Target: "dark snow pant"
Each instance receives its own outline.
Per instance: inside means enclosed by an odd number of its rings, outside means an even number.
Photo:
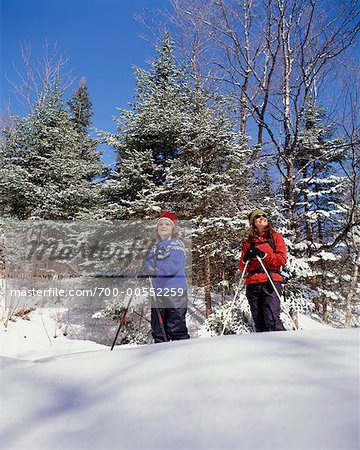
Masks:
[[[270,283],[261,283],[257,284],[251,284],[246,286],[246,295],[250,306],[252,317],[254,321],[256,330],[257,332],[272,331],[285,331],[285,328],[280,318],[281,307],[279,298]],[[280,282],[274,282],[275,285],[280,295],[282,291],[282,287]]]
[[[157,297],[157,306],[159,306],[158,311],[154,308],[151,309],[151,321],[152,335],[156,344],[165,341],[158,314],[159,310],[162,319],[167,340],[184,340],[190,338],[186,324],[185,315],[186,317],[187,308],[183,307],[178,308],[169,306],[176,306],[176,303],[183,305],[187,303],[187,297],[175,298],[171,298],[171,305],[168,298],[164,300],[161,297]]]

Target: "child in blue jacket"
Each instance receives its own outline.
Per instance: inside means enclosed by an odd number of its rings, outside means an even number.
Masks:
[[[175,214],[165,210],[158,219],[156,230],[158,241],[150,250],[147,256],[146,261],[147,272],[151,274],[153,293],[153,306],[151,310],[151,321],[152,333],[155,343],[162,342],[166,340],[182,340],[190,338],[186,324],[187,300],[187,284],[185,270],[185,249],[184,244],[176,235],[178,224],[178,220]]]

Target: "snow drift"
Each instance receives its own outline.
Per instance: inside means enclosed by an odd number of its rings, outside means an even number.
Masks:
[[[116,347],[112,353],[107,347],[84,344],[78,341],[71,353],[41,357],[23,352],[22,358],[7,355],[0,358],[2,373],[1,443],[3,449],[131,449],[288,449],[357,449],[359,444],[358,412],[359,398],[359,335],[356,329],[345,330],[321,329],[293,332],[268,333],[210,338],[137,347]],[[82,345],[87,345],[86,350],[80,351]]]

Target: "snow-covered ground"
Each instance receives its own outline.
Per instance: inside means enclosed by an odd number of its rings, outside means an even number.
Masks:
[[[359,331],[318,328],[294,332],[268,333],[196,339],[190,341],[133,347],[119,346],[110,353],[109,348],[90,342],[68,340],[60,334],[56,340],[45,326],[50,318],[34,313],[31,321],[19,320],[0,333],[1,397],[1,444],[3,449],[59,449],[63,450],[88,449],[185,449],[297,449],[301,450],[338,449],[359,449]]]

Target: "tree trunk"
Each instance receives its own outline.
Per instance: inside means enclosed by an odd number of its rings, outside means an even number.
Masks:
[[[310,220],[308,214],[310,210],[309,205],[309,199],[307,194],[305,192],[304,197],[305,208],[306,224],[306,232],[307,240],[311,242],[314,240],[312,229],[312,225]]]
[[[222,283],[221,299],[221,303],[223,306],[226,302],[226,293],[227,289],[225,287],[225,282],[226,278],[225,271],[224,266],[225,268],[225,262],[223,262],[222,279]]]
[[[290,310],[290,315],[295,324],[297,329],[299,328],[299,320],[298,311],[294,310]]]
[[[204,267],[205,273],[205,311],[206,317],[210,317],[208,316],[213,313],[212,309],[211,292],[211,272],[210,261],[210,257],[209,253],[206,253],[205,258],[205,269]]]
[[[285,182],[284,197],[288,204],[289,218],[289,224],[290,230],[294,230],[297,231],[295,225],[294,209],[295,207],[295,197],[294,168],[294,164],[293,157],[288,157],[287,166],[287,170]]]
[[[322,303],[322,321],[325,323],[327,323],[327,308],[328,302],[325,296],[323,296]]]
[[[247,73],[243,84],[241,90],[240,112],[240,129],[242,142],[243,144],[246,142],[247,124],[247,93],[249,78],[249,73]]]
[[[324,243],[324,238],[322,222],[320,217],[317,217],[317,224],[318,240],[320,244]],[[318,195],[316,197],[316,208],[318,212],[321,208],[320,200]],[[315,191],[317,194],[319,193],[319,189],[317,183],[315,186]]]
[[[310,210],[310,204],[309,197],[307,193],[306,186],[305,186],[303,194],[304,208],[305,215],[306,219],[305,218],[306,230],[306,237],[308,241],[312,242],[314,239],[311,221],[308,214],[309,214]],[[303,177],[304,179],[308,178],[308,172],[306,168],[305,169],[303,173]],[[305,181],[302,182],[305,183]]]
[[[351,326],[351,321],[352,311],[351,313],[352,304],[355,294],[357,283],[359,273],[360,259],[360,251],[358,251],[357,256],[353,270],[352,275],[352,277],[349,290],[346,301],[346,315],[345,324],[346,328]]]

